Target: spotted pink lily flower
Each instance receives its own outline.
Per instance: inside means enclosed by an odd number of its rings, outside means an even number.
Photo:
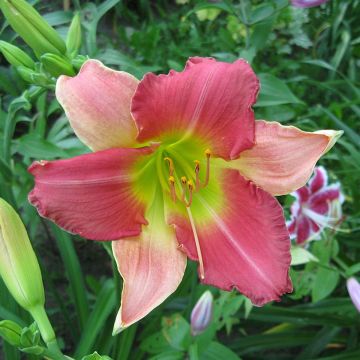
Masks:
[[[334,143],[339,134],[335,131],[306,132],[274,122],[255,121],[252,108],[259,89],[259,82],[251,68],[244,60],[226,63],[207,58],[190,58],[182,72],[171,71],[168,75],[147,74],[140,82],[130,74],[109,69],[96,60],[87,60],[76,77],[61,76],[57,81],[56,96],[63,107],[77,136],[95,152],[65,160],[34,162],[28,170],[35,176],[35,186],[29,196],[30,202],[37,207],[40,214],[52,220],[66,230],[92,240],[114,240],[112,244],[119,271],[124,280],[121,305],[114,327],[114,334],[145,316],[175,291],[182,279],[188,257],[199,263],[198,272],[202,282],[227,290],[234,287],[247,296],[257,305],[280,299],[281,295],[293,289],[288,274],[290,259],[290,241],[282,209],[274,196],[288,193],[304,185],[311,174],[316,162]]]
[[[327,2],[329,0],[291,0],[292,5],[296,7],[305,8],[315,7]]]
[[[313,175],[308,184],[292,193],[296,199],[291,208],[291,219],[288,223],[288,228],[291,238],[296,239],[296,244],[302,244],[315,239],[319,239],[322,231],[326,228],[336,228],[342,220],[342,213],[341,206],[344,200],[339,183],[328,185],[328,176],[324,167],[316,167]]]

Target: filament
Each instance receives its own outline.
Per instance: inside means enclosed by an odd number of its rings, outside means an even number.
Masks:
[[[206,279],[205,278],[204,266],[203,261],[200,244],[198,236],[193,218],[191,210],[189,207],[187,207],[187,211],[191,226],[194,237],[199,264],[199,269],[201,281],[202,280]]]

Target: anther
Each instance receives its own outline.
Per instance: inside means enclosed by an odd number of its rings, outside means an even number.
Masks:
[[[170,189],[170,193],[173,201],[176,202],[177,197],[176,195],[175,182],[175,178],[172,176],[170,176],[168,180]]]
[[[164,161],[167,161],[169,165],[169,172],[170,176],[173,176],[174,172],[174,165],[172,159],[168,157],[166,157],[165,156]]]
[[[186,202],[185,203],[186,207],[190,207],[192,203],[193,193],[194,186],[192,181],[190,179],[187,183],[189,191],[189,199],[184,201]]]
[[[186,188],[187,182],[187,178],[184,176],[182,176],[181,179],[182,190],[181,201],[184,202],[185,202]]]
[[[203,187],[205,187],[207,186],[209,182],[210,172],[210,164],[211,150],[206,148],[205,153],[207,160],[206,172],[205,181],[203,185]]]
[[[200,188],[200,180],[199,176],[200,168],[200,162],[197,160],[194,161],[195,165],[195,172],[196,176],[195,185],[195,191],[198,191]]]

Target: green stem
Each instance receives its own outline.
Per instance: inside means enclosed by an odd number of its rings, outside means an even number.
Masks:
[[[37,324],[42,337],[47,346],[49,351],[54,354],[57,354],[56,358],[53,358],[54,360],[59,359],[66,359],[64,355],[61,352],[56,339],[55,333],[47,315],[43,306],[37,306],[29,311]]]

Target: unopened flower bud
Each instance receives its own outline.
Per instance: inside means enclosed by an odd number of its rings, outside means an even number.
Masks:
[[[358,281],[353,277],[352,277],[347,280],[347,289],[351,299],[354,305],[359,312],[360,312],[360,285]]]
[[[25,81],[36,85],[45,86],[49,85],[50,82],[48,78],[45,74],[41,73],[38,72],[23,66],[20,66],[16,68],[16,69],[19,74]]]
[[[0,50],[8,62],[12,65],[16,67],[19,66],[23,66],[32,69],[34,69],[35,65],[34,61],[31,59],[32,58],[19,48],[9,43],[4,41],[0,41]]]
[[[203,294],[198,301],[194,307],[191,314],[191,331],[194,336],[198,335],[207,329],[210,324],[212,320],[213,314],[213,297],[210,291],[208,290],[203,293]]]
[[[13,346],[17,347],[21,345],[21,343],[20,338],[21,340],[22,327],[16,323],[12,321],[8,320],[4,320],[0,322],[0,336],[7,342]]]
[[[20,306],[29,311],[40,306],[43,307],[45,301],[43,283],[39,265],[35,254],[33,250],[25,228],[19,216],[9,204],[0,198],[0,274],[4,282],[11,294],[19,304]]]
[[[66,44],[67,52],[71,58],[77,55],[79,49],[81,45],[81,27],[80,14],[76,13],[71,22],[67,36],[66,40]]]
[[[33,7],[24,0],[0,0],[0,7],[4,15],[11,26],[33,50],[38,58],[43,54],[48,52],[58,54],[66,54],[66,47],[65,43],[56,31],[56,30],[49,25]]]
[[[47,53],[43,55],[42,55],[40,59],[45,68],[52,76],[57,77],[61,76],[62,75],[74,76],[75,72],[72,66],[69,61],[65,58],[55,54]]]

